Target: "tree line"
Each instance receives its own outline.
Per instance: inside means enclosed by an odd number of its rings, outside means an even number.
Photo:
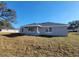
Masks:
[[[67,24],[69,25],[68,28],[69,30],[76,31],[78,28],[79,30],[79,20],[74,20],[76,21],[72,21]]]

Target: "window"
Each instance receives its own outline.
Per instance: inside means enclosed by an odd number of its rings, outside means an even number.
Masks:
[[[52,30],[52,28],[49,28],[49,32],[53,31]]]
[[[48,29],[46,29],[46,32],[48,32]]]
[[[51,26],[50,28],[48,28],[47,27],[46,32],[51,32],[52,30]]]
[[[29,27],[28,30],[29,31],[33,32],[34,30],[34,28],[33,27]]]

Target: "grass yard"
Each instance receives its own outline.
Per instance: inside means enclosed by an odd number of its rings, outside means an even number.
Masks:
[[[30,36],[16,34],[12,33],[14,34],[8,33],[4,33],[0,32],[0,56],[11,56],[9,57],[17,56],[21,57],[22,56],[29,56],[30,57],[31,56],[36,57],[41,56],[39,57],[43,56],[41,57],[52,56],[57,57],[70,56],[68,57],[74,56],[72,57],[77,56],[79,57],[79,37],[78,33],[69,33],[68,37],[44,37]]]

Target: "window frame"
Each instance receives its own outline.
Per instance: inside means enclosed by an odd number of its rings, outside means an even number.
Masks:
[[[47,29],[46,27],[46,32],[52,32],[52,27],[48,27]]]

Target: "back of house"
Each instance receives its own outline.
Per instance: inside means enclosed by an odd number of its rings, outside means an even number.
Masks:
[[[47,22],[43,23],[35,23],[26,25],[21,27],[20,29],[20,33],[26,34],[29,35],[41,35],[54,36],[67,36],[68,34],[67,25],[66,24],[54,23],[50,22]]]

